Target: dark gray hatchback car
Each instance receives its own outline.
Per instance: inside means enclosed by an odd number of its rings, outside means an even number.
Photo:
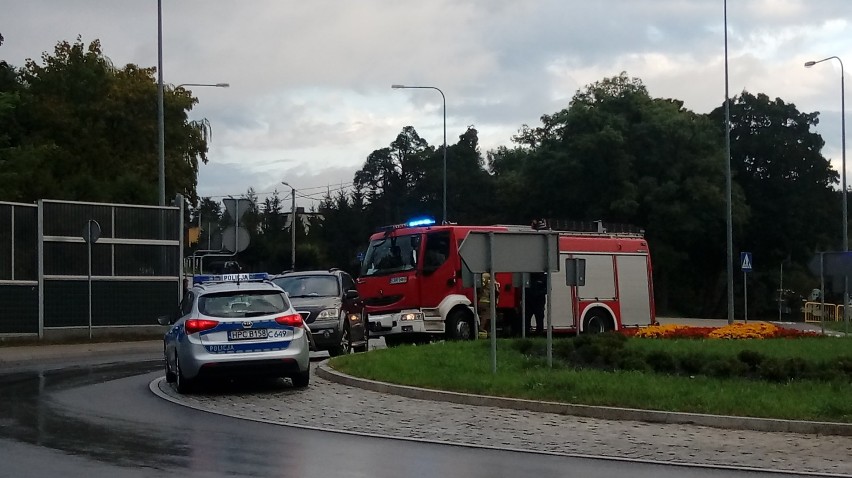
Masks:
[[[346,354],[353,352],[367,351],[368,345],[368,336],[363,320],[363,303],[357,292],[355,282],[349,274],[338,269],[287,272],[274,276],[271,281],[286,291],[295,310],[302,315],[304,322],[308,324],[312,333],[316,350],[327,350],[331,356]]]

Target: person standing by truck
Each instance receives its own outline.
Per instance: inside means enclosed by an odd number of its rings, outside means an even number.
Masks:
[[[547,299],[547,277],[545,272],[530,273],[529,284],[525,293],[525,310],[524,325],[527,331],[533,332],[531,320],[534,315],[536,320],[535,328],[535,332],[539,334],[544,333],[544,321],[545,307]],[[532,220],[531,227],[534,230],[544,230],[548,228],[545,219],[541,218]]]
[[[490,323],[492,319],[491,314],[491,278],[490,273],[486,272],[481,275],[481,285],[477,293],[477,309],[480,323],[479,328],[480,338],[487,338],[490,330]],[[500,283],[495,281],[496,300],[499,300],[499,295]]]
[[[546,289],[546,272],[530,273],[529,285],[525,293],[525,326],[530,333],[533,333],[531,317],[535,316],[535,327],[534,332],[540,334],[544,332],[544,321],[545,307],[547,298]]]

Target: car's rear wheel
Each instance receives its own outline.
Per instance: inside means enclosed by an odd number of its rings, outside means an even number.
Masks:
[[[175,356],[176,380],[176,387],[178,392],[182,394],[191,393],[195,388],[195,380],[189,379],[185,377],[181,368],[179,358],[176,352]]]
[[[299,388],[304,388],[308,386],[310,382],[310,368],[304,372],[301,372],[291,377],[292,382],[294,387]]]
[[[165,378],[167,383],[174,383],[177,379],[176,375],[171,369],[167,356],[164,353],[164,360]]]
[[[329,355],[334,356],[345,355],[351,353],[352,349],[351,336],[350,331],[348,326],[344,326],[344,327],[341,333],[340,343],[331,349],[329,351]]]

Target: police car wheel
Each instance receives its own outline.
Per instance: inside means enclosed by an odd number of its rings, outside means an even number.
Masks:
[[[298,373],[290,378],[292,382],[294,387],[299,388],[303,388],[308,386],[310,381],[310,369],[306,370],[308,371]]]
[[[165,357],[164,356],[165,370],[165,378],[167,383],[174,383],[177,379],[177,377],[175,373],[171,371],[171,369],[167,358]]]
[[[194,380],[192,380],[185,378],[181,369],[179,359],[176,353],[175,359],[176,377],[176,387],[178,392],[183,394],[192,392],[194,389]]]

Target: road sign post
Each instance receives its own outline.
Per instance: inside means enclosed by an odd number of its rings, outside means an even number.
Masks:
[[[566,285],[570,287],[572,296],[578,297],[577,287],[585,285],[585,259],[577,258],[565,258],[565,269]],[[578,337],[580,333],[579,308],[579,304],[572,300],[572,314],[574,317],[574,323],[576,334]]]
[[[84,241],[87,243],[88,259],[88,336],[91,341],[92,337],[92,329],[93,325],[92,316],[92,245],[100,238],[101,230],[99,223],[95,220],[89,219],[84,227],[82,236]]]
[[[748,319],[748,313],[747,286],[747,274],[752,271],[753,265],[751,252],[741,252],[740,258],[742,273],[743,271],[744,295],[744,322],[747,323]]]
[[[490,272],[492,288],[496,280],[495,272],[551,272],[559,270],[557,241],[559,235],[549,232],[519,232],[471,231],[459,246],[459,254],[463,262],[463,270],[467,267],[474,275],[486,272]],[[496,300],[492,300],[490,304],[491,310],[491,357],[492,373],[496,373]],[[548,331],[547,338],[547,350],[548,362],[552,367],[552,338],[550,310],[548,307],[547,316]],[[551,295],[551,274],[547,274],[547,294]],[[491,298],[496,298],[493,288]],[[525,316],[521,319],[525,326]]]

